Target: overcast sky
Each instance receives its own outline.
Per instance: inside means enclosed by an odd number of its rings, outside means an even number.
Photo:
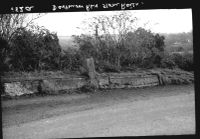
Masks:
[[[173,33],[188,32],[192,30],[192,13],[191,9],[156,9],[152,10],[130,10],[131,14],[135,16],[140,19],[139,24],[143,25],[143,23],[149,22],[147,28],[156,33]],[[51,31],[57,32],[58,36],[67,36],[80,34],[85,32],[77,29],[76,27],[81,27],[82,25],[82,21],[93,16],[100,15],[110,15],[121,11],[100,11],[96,12],[68,12],[52,13],[48,13],[44,16],[36,20],[35,23],[41,26],[45,27]]]

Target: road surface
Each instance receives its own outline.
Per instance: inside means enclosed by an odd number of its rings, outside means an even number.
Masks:
[[[91,103],[89,108],[83,110],[72,112],[65,113],[47,118],[42,119],[3,127],[3,139],[11,139],[17,138],[21,139],[34,138],[66,138],[89,137],[104,137],[127,136],[138,136],[161,135],[174,135],[195,134],[195,112],[194,91],[193,86],[182,86],[181,89],[179,85],[171,88],[169,87],[164,89],[160,88],[156,89],[157,88],[151,89],[147,88],[143,90],[143,97],[133,96],[124,99],[120,98],[115,101],[105,101],[103,106],[102,103]],[[120,93],[126,93],[126,90],[120,90]],[[162,90],[159,95],[155,95],[155,94]],[[148,90],[152,92],[148,95]],[[129,94],[131,91],[129,89]]]

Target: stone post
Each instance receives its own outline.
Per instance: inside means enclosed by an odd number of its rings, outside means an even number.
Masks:
[[[88,73],[90,81],[90,83],[98,88],[98,83],[96,75],[95,67],[94,63],[94,59],[92,58],[88,58],[87,60],[86,58]]]

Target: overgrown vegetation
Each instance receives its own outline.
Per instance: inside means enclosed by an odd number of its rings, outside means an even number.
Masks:
[[[17,72],[22,71],[26,72],[35,71],[62,71],[75,72],[80,74],[84,74],[86,70],[83,63],[86,58],[93,57],[95,62],[96,70],[99,72],[117,72],[129,70],[133,71],[138,68],[180,68],[184,70],[193,71],[193,54],[188,53],[180,54],[165,53],[166,44],[165,46],[165,37],[159,34],[155,34],[141,27],[136,27],[137,18],[133,17],[127,12],[121,12],[120,14],[111,16],[99,16],[87,21],[86,24],[88,28],[87,29],[91,31],[93,35],[83,34],[79,36],[73,36],[79,48],[69,48],[66,50],[62,50],[56,33],[50,32],[49,30],[32,24],[30,25],[23,26],[23,21],[26,16],[18,16],[10,14],[8,15],[1,15],[1,33],[0,37],[1,45],[1,68],[5,71],[15,71]],[[20,19],[20,23],[16,23],[18,18]],[[8,26],[8,30],[2,29]],[[4,24],[5,20],[7,24]]]
[[[189,53],[179,54],[174,53],[176,54],[168,54],[170,53],[166,54],[165,55],[161,62],[161,67],[163,68],[167,68],[171,69],[175,68],[179,68],[183,70],[189,71],[193,71],[194,70],[193,59],[193,54]]]
[[[170,84],[176,84],[174,85],[187,84],[194,83],[194,76],[193,72],[189,72],[179,69],[171,70],[173,69],[154,69],[149,72],[149,73],[153,74],[157,73],[156,74],[160,76],[159,79],[162,85],[163,83],[163,85]]]

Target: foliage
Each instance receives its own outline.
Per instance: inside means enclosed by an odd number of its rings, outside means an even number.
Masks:
[[[86,21],[85,24],[87,29],[95,35],[91,36],[87,35],[76,36],[75,39],[78,44],[79,44],[80,50],[83,56],[94,57],[96,65],[98,66],[97,69],[103,69],[107,71],[117,71],[126,67],[131,67],[135,66],[142,67],[151,67],[155,65],[160,66],[161,59],[163,58],[164,44],[164,37],[158,34],[154,34],[150,31],[140,27],[136,29],[136,24],[138,19],[127,12],[121,12],[115,15],[109,16],[102,15],[98,16]]]
[[[0,45],[1,43],[0,50],[0,74],[4,73],[2,72],[8,70],[7,63],[6,65],[6,60],[7,56],[6,55],[9,48],[8,41],[2,37],[0,37]]]
[[[62,52],[60,60],[60,68],[63,70],[76,71],[80,70],[79,69],[82,65],[83,58],[81,56],[80,52],[77,50],[72,48],[68,48],[68,49]]]
[[[83,35],[79,36],[74,36],[74,38],[79,45],[79,50],[77,51],[80,51],[82,57],[86,58],[91,57],[93,57],[95,61],[95,65],[97,66],[97,70],[101,71],[110,72],[119,72],[119,70],[123,70],[123,68],[130,67],[138,66],[139,67],[147,67],[160,66],[161,62],[162,57],[163,59],[164,45],[164,37],[159,35],[160,34],[155,34],[155,35],[149,31],[142,28],[139,28],[133,32],[129,31],[127,34],[123,35],[124,37],[125,38],[120,41],[116,42],[117,41],[113,39],[111,34],[103,35],[99,35],[98,37],[92,36]]]
[[[42,14],[36,14],[33,16],[32,14],[31,19],[29,15],[28,17],[28,14],[24,14],[20,13],[22,14],[0,14],[0,36],[9,42],[12,38],[15,31],[19,28],[25,28],[33,25],[33,21],[41,17],[42,16],[44,15]]]
[[[100,63],[96,64],[97,68],[97,71],[100,72],[120,72],[120,70],[118,66],[111,64],[110,63],[105,61],[101,61]]]
[[[194,82],[194,74],[192,72],[184,71],[180,69],[176,68],[177,69],[162,69],[154,70],[154,74],[155,72],[159,73],[160,79],[161,80],[162,80],[163,85],[166,84],[189,84]]]
[[[192,71],[194,70],[193,61],[193,54],[188,53],[184,53],[182,54],[169,54],[165,55],[161,63],[161,67],[166,68],[178,68],[188,71]]]
[[[45,69],[46,70],[50,70],[57,69],[59,68],[60,56],[61,49],[59,44],[58,41],[57,35],[53,33],[50,33],[48,29],[36,27],[34,29],[30,30],[23,28],[18,28],[15,32],[11,41],[11,48],[13,48],[9,51],[10,63],[11,70],[20,70],[24,71],[41,70]]]
[[[132,63],[130,64],[134,64],[139,65],[145,67],[147,63],[152,63],[157,65],[158,67],[160,64],[160,62],[163,56],[164,48],[164,37],[159,35],[160,34],[155,34],[155,35],[149,31],[142,28],[138,28],[135,32],[129,32],[127,35],[126,43],[125,45],[127,49],[126,55],[124,56],[127,56],[127,60],[124,61],[126,61],[132,59]]]
[[[7,67],[7,69],[14,71],[24,71],[47,70],[77,71],[81,74],[86,75],[86,67],[84,67],[84,60],[93,56],[97,72],[118,72],[121,70],[141,68],[152,68],[156,67],[173,68],[177,67],[186,70],[193,70],[193,54],[183,54],[185,55],[173,54],[173,55],[165,53],[166,48],[165,47],[166,40],[164,36],[152,32],[141,27],[135,27],[138,19],[132,16],[127,12],[120,12],[119,14],[108,16],[103,15],[95,17],[85,22],[88,30],[94,34],[92,35],[83,34],[81,35],[73,36],[75,41],[78,45],[78,48],[69,48],[65,50],[61,50],[61,46],[59,44],[59,40],[56,33],[51,32],[47,29],[31,24],[32,20],[24,25],[27,16],[23,14],[14,15],[14,14],[0,16],[1,38],[0,42],[4,43],[1,47],[1,67]],[[191,34],[183,34],[179,37],[181,42],[188,42],[187,37],[189,35],[191,40]],[[174,38],[165,35],[168,39],[169,44],[176,41],[172,39]],[[181,52],[184,46],[177,49]]]
[[[12,38],[13,32],[18,28],[22,27],[24,21],[26,17],[26,15],[24,14],[1,14],[0,17],[0,31],[1,37],[7,40],[8,41]]]
[[[180,54],[175,54],[173,55],[174,59],[174,61],[178,67],[182,69],[187,71],[191,71],[194,70],[193,61],[193,54],[187,53],[183,54],[182,55]]]
[[[172,69],[176,67],[176,64],[174,60],[172,55],[169,55],[168,53],[164,55],[164,57],[161,62],[161,67],[163,68],[167,68]]]
[[[6,53],[8,49],[8,44],[7,40],[4,39],[4,38],[0,36],[0,94],[5,94],[5,86],[1,79],[4,75],[4,72],[8,70],[8,67],[5,61],[6,61]]]

